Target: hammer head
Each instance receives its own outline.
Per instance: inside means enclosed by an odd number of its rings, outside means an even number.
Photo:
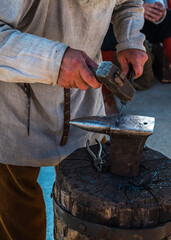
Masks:
[[[97,80],[101,83],[105,85],[107,89],[108,89],[122,101],[128,101],[132,100],[135,90],[132,86],[128,79],[124,75],[118,67],[111,62],[107,61],[102,61],[104,62],[101,62],[97,70],[95,71],[93,70],[94,75],[95,75]]]

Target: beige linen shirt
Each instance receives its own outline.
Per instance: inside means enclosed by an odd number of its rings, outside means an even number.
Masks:
[[[24,166],[46,166],[55,165],[73,151],[78,148],[85,146],[87,138],[93,143],[95,138],[101,139],[100,135],[84,131],[75,127],[71,127],[68,140],[66,145],[61,148],[59,144],[61,139],[63,128],[63,117],[64,97],[63,89],[57,85],[57,81],[61,63],[64,54],[68,46],[83,50],[93,59],[99,63],[101,60],[100,49],[102,42],[111,20],[115,23],[115,33],[118,41],[117,52],[127,48],[135,48],[144,50],[143,43],[144,37],[138,30],[142,28],[143,22],[143,11],[140,0],[32,0],[0,0],[0,114],[0,163]],[[79,117],[95,115],[104,115],[104,108],[101,89],[94,90],[90,86],[87,91],[82,91],[78,89],[71,89],[71,119]],[[30,83],[31,89],[31,111],[30,136],[27,136],[27,97],[24,91],[24,83]]]

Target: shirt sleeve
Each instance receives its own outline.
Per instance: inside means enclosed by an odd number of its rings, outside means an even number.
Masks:
[[[28,1],[22,0],[15,1],[15,5],[12,0],[0,0],[0,64],[0,81],[15,82],[36,83],[40,83],[56,85],[60,68],[61,62],[64,54],[68,46],[59,42],[52,41],[44,38],[27,33],[23,33],[17,30],[17,25],[20,20],[23,16],[23,12],[31,6],[28,5],[32,4],[33,0]]]
[[[145,38],[144,34],[143,34],[139,31],[143,28],[144,20],[144,10],[142,6],[143,2],[144,1],[138,0],[118,0],[112,16],[112,22],[114,27],[114,31],[118,44],[116,47],[118,53],[119,52],[123,50],[132,48],[141,50],[146,51],[144,45],[143,45]]]

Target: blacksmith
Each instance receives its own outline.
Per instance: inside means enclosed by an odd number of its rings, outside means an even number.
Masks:
[[[41,166],[54,166],[76,149],[84,146],[88,138],[93,145],[95,137],[101,140],[103,136],[97,135],[72,127],[69,132],[68,120],[79,117],[104,114],[104,106],[100,86],[88,66],[96,68],[101,60],[100,48],[111,21],[115,23],[115,34],[118,42],[117,49],[118,57],[125,75],[128,71],[130,62],[133,66],[137,77],[141,75],[147,58],[143,45],[144,35],[139,31],[143,25],[143,9],[141,0],[0,0],[0,240],[44,240],[46,233],[46,222],[45,207],[41,189],[37,181]]]

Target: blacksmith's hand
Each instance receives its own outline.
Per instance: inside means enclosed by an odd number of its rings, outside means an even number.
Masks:
[[[90,58],[89,58],[85,52],[78,50],[70,48],[68,48],[65,53],[62,62],[59,74],[58,81],[58,85],[65,88],[78,88],[82,90],[87,90],[89,86],[90,86],[96,89],[100,87],[101,85],[96,79],[94,75],[91,71],[88,66],[97,69],[98,66],[96,62],[95,62]]]
[[[142,75],[143,71],[143,68],[145,63],[148,59],[148,55],[144,51],[137,49],[127,49],[118,53],[117,56],[119,62],[121,66],[121,69],[124,75],[126,76],[129,71],[129,67],[131,63],[132,64],[135,74],[135,78],[137,78]]]

